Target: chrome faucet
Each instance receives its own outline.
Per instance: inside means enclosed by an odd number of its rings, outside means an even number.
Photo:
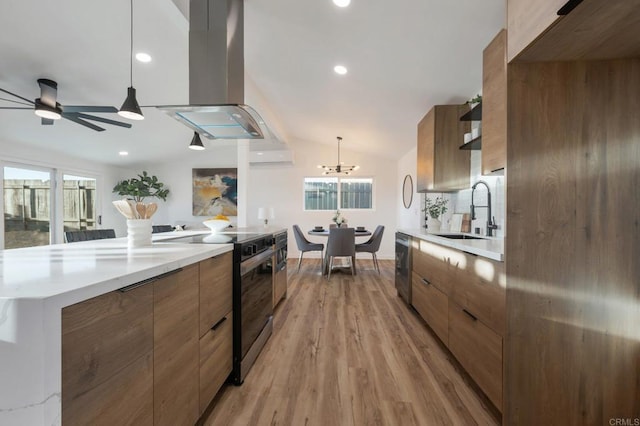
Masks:
[[[471,220],[476,220],[475,208],[488,208],[488,215],[486,231],[486,236],[492,236],[494,229],[497,229],[497,225],[495,222],[495,217],[492,216],[491,197],[491,193],[488,184],[481,180],[475,183],[472,187],[471,204],[470,208],[471,210]],[[476,206],[474,203],[474,193],[476,188],[479,184],[483,184],[487,189],[487,206]]]

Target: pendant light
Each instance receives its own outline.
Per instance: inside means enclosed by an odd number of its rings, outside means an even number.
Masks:
[[[195,132],[194,131],[194,135],[189,146],[190,149],[195,150],[204,150],[205,148],[200,137],[199,133]]]
[[[133,56],[133,0],[131,0],[130,3],[130,72],[130,86],[127,91],[127,96],[118,113],[121,116],[133,120],[143,120],[144,118],[136,98],[136,90],[133,86],[132,82]]]
[[[337,136],[338,144],[338,161],[336,166],[332,166],[318,165],[317,167],[324,170],[323,175],[327,175],[331,173],[335,173],[349,175],[351,172],[359,169],[359,165],[347,166],[343,165],[340,161],[340,143],[343,137]]]

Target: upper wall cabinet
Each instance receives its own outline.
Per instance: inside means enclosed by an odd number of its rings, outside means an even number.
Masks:
[[[622,1],[597,0],[507,0],[508,61],[554,61],[607,59],[640,56],[640,33],[637,29],[637,24],[640,19],[640,8],[636,0]]]
[[[506,168],[507,122],[507,64],[506,60],[507,38],[506,30],[501,30],[483,52],[483,111],[482,174],[490,174]]]
[[[417,136],[417,192],[424,192],[436,191],[441,192],[451,192],[469,188],[470,184],[470,152],[458,149],[464,137],[464,133],[469,131],[470,126],[469,122],[460,121],[460,116],[469,110],[467,105],[436,105],[428,112],[418,124]]]

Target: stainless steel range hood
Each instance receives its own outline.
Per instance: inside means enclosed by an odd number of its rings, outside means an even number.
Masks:
[[[190,0],[189,61],[189,105],[160,106],[159,109],[209,139],[262,139],[273,136],[262,119],[254,109],[244,103],[244,23],[243,0]]]

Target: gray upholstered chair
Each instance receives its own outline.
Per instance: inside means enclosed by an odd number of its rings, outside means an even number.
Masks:
[[[379,250],[384,230],[384,226],[378,225],[370,238],[365,243],[356,244],[355,249],[356,252],[368,252],[372,254],[375,269],[380,273],[376,252]]]
[[[333,259],[336,257],[348,257],[352,275],[355,275],[355,228],[330,228],[329,233],[326,255],[328,263],[328,270],[327,279],[330,280],[333,264]]]
[[[324,248],[324,244],[320,243],[313,243],[307,240],[298,225],[293,225],[293,229],[294,235],[298,249],[300,253],[297,270],[300,270],[301,263],[304,252],[313,251],[321,251],[321,265],[324,270],[324,258],[323,254]]]

